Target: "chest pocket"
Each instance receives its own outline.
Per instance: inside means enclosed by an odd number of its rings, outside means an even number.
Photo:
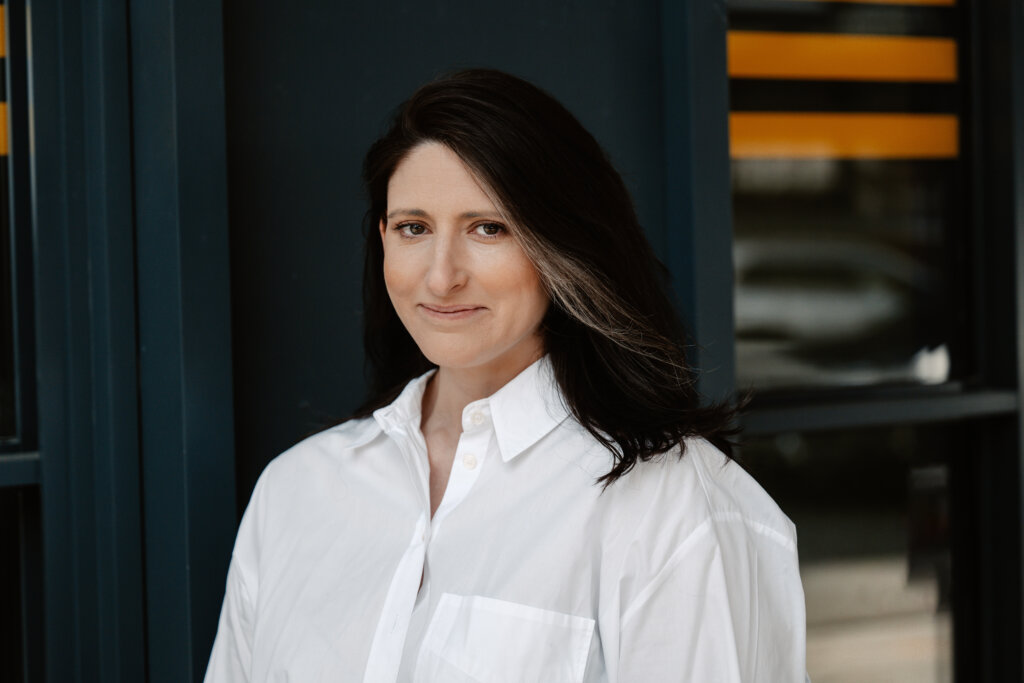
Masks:
[[[594,627],[594,620],[510,602],[476,596],[462,596],[446,593],[441,598],[423,640],[414,678],[415,683],[582,683]]]

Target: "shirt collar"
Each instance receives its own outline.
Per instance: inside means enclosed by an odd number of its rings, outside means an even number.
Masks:
[[[468,429],[474,423],[470,416],[477,414],[489,414],[503,461],[508,462],[534,444],[563,421],[569,414],[554,376],[550,360],[546,355],[528,367],[489,397],[468,404],[463,411],[463,426]],[[422,415],[422,400],[427,382],[436,370],[431,370],[410,382],[393,403],[374,412],[373,417],[382,430],[388,433],[396,431],[408,432],[419,428]]]
[[[569,414],[554,376],[549,357],[545,355],[524,370],[490,397],[466,406],[467,412],[476,404],[488,402],[498,444],[503,460],[508,462],[538,441],[566,418]]]
[[[409,382],[396,399],[390,404],[373,412],[373,418],[384,432],[390,433],[396,429],[406,430],[411,424],[415,429],[419,429],[422,413],[422,401],[428,380],[436,371],[436,367]]]

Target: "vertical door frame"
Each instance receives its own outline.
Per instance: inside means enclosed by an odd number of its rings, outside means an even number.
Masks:
[[[140,406],[144,515],[145,519],[149,682],[156,683],[201,680],[215,633],[236,526],[233,413],[222,10],[220,0],[129,0],[132,77],[136,243],[139,324]]]
[[[184,681],[201,679],[215,629],[236,522],[235,507],[221,2],[104,0],[92,3],[26,1],[29,31],[27,58],[34,312],[44,611],[42,667],[48,681]]]
[[[44,619],[42,657],[46,681],[142,680],[145,660],[142,547],[139,500],[133,226],[131,209],[130,120],[127,61],[128,37],[123,24],[124,3],[113,0],[100,3],[50,3],[26,1],[29,147],[40,481]]]
[[[710,400],[719,401],[731,398],[735,389],[731,184],[728,123],[729,108],[726,44],[727,15],[724,0],[701,0],[697,2],[661,1],[662,52],[666,195],[666,262],[672,277],[674,292],[694,344],[689,362],[700,370],[698,389]]]

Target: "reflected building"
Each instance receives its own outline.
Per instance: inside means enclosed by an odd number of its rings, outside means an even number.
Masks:
[[[761,405],[774,401],[825,402],[895,391],[961,386],[973,376],[969,334],[971,292],[965,253],[970,247],[964,189],[970,168],[960,149],[964,91],[960,77],[962,8],[951,0],[914,3],[736,1],[728,3],[737,384],[756,391]],[[769,432],[752,437],[743,447],[743,461],[776,498],[798,526],[808,614],[808,670],[815,683],[944,682],[953,680],[953,629],[949,473],[960,436],[955,427],[906,424],[868,429]]]

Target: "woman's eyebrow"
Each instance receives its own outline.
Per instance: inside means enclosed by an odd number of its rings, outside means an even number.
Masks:
[[[388,213],[385,217],[389,220],[397,216],[402,215],[426,218],[430,217],[429,213],[421,209],[397,209]],[[459,218],[476,218],[489,217],[494,218],[500,216],[496,212],[490,211],[470,211],[459,214]]]
[[[429,218],[429,214],[425,211],[421,209],[397,209],[388,213],[386,216],[389,219],[399,215],[406,215],[425,218]]]

